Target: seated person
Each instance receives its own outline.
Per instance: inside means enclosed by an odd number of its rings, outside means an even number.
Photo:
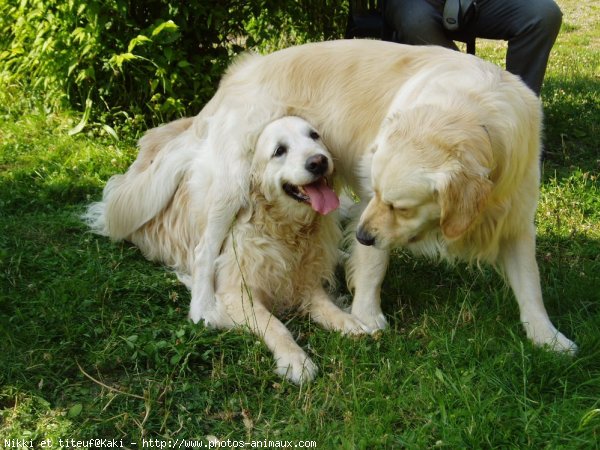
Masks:
[[[384,17],[388,25],[394,28],[398,41],[415,45],[423,45],[432,44],[457,49],[454,40],[464,41],[468,36],[489,39],[499,39],[508,41],[506,60],[506,70],[517,75],[539,96],[550,52],[558,34],[562,20],[562,12],[553,0],[478,0],[478,14],[466,27],[463,31],[448,31],[442,24],[444,0],[387,0],[384,13]]]

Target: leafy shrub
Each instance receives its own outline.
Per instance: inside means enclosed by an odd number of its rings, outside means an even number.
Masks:
[[[213,93],[226,66],[234,55],[245,49],[269,51],[288,45],[340,36],[345,23],[346,7],[341,0],[318,1],[314,0],[287,1],[265,0],[206,0],[199,2],[188,2],[181,0],[48,0],[0,0],[0,34],[0,84],[6,86],[15,84],[39,96],[47,107],[54,109],[68,105],[86,111],[86,116],[105,123],[129,121],[135,123],[148,118],[153,124],[197,112]]]

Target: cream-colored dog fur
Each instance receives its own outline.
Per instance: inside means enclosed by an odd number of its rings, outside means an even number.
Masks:
[[[398,91],[370,154],[364,159],[365,183],[373,188],[373,194],[359,221],[357,236],[361,243],[385,250],[404,247],[419,255],[495,265],[505,276],[513,290],[520,308],[522,322],[529,338],[537,345],[548,345],[555,350],[573,352],[577,347],[551,324],[543,304],[538,268],[535,257],[535,234],[534,219],[540,183],[540,134],[541,118],[540,101],[517,78],[499,70],[467,70],[457,64],[442,72],[423,71]]]
[[[250,184],[247,203],[239,211],[233,224],[225,224],[226,239],[215,262],[215,288],[219,320],[211,323],[215,326],[225,328],[242,325],[261,337],[274,354],[278,373],[297,383],[311,380],[318,369],[284,326],[274,315],[297,308],[325,328],[348,333],[362,333],[365,328],[354,316],[340,310],[331,300],[323,284],[333,284],[341,233],[335,213],[328,214],[338,206],[337,195],[324,183],[333,181],[333,161],[316,132],[307,122],[297,117],[284,117],[267,125],[258,138],[249,170]],[[190,286],[195,262],[195,249],[206,231],[206,216],[212,207],[223,200],[210,189],[215,180],[229,175],[215,170],[214,154],[201,147],[185,144],[194,139],[191,119],[183,119],[150,131],[141,139],[139,155],[126,174],[114,176],[107,184],[102,201],[89,207],[87,219],[94,230],[117,239],[127,239],[137,245],[148,259],[161,262],[173,268],[184,283]]]
[[[416,178],[415,196],[422,195],[424,177],[430,182],[438,205],[428,204],[447,220],[436,225],[432,232],[444,242],[427,248],[444,256],[486,261],[497,265],[505,273],[517,299],[527,334],[536,344],[571,352],[576,346],[553,327],[543,306],[536,260],[533,222],[539,182],[540,122],[540,103],[518,78],[479,58],[442,48],[410,46],[370,40],[320,42],[286,49],[264,56],[246,55],[230,67],[215,95],[194,120],[187,138],[177,137],[173,146],[202,147],[214,154],[215,171],[226,175],[214,180],[207,195],[215,200],[206,212],[205,232],[195,251],[192,271],[190,317],[194,321],[217,322],[221,321],[213,283],[217,259],[233,218],[249,203],[250,169],[255,142],[267,123],[286,114],[306,117],[319,131],[334,160],[341,179],[362,199],[358,214],[374,195],[370,183],[361,182],[361,166],[369,166],[368,155],[375,144],[382,149],[389,143],[387,150],[381,152],[380,165],[393,161],[387,170],[377,169],[376,175],[428,174]],[[354,295],[352,312],[373,331],[387,326],[380,305],[380,290],[389,260],[388,244],[372,246],[355,245],[348,264],[348,281]],[[393,142],[411,142],[413,133],[416,144],[432,147],[431,153],[419,148],[415,154],[398,148],[398,157],[393,157]],[[457,147],[454,152],[440,151],[459,141],[462,134],[471,145]],[[387,226],[385,233],[375,233],[379,239],[393,235],[394,226]],[[389,196],[393,183],[380,186]],[[362,223],[366,226],[374,219],[367,213]],[[132,224],[126,224],[121,233],[132,232]],[[423,123],[416,123],[417,111],[422,115]],[[412,117],[405,125],[403,117]]]

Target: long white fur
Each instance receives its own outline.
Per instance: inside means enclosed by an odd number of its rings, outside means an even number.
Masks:
[[[243,325],[262,338],[275,355],[277,373],[297,383],[312,380],[318,369],[287,329],[274,315],[292,309],[298,309],[326,328],[348,333],[363,333],[366,328],[357,318],[337,308],[323,287],[334,284],[334,269],[338,259],[338,245],[341,233],[335,213],[324,216],[285,194],[282,187],[285,182],[301,186],[314,182],[315,176],[305,168],[307,158],[321,154],[329,160],[327,176],[333,178],[333,160],[321,141],[310,137],[311,125],[297,117],[284,117],[267,125],[257,139],[248,173],[250,183],[243,207],[225,229],[226,237],[214,262],[215,274],[214,282],[217,307],[211,325],[223,328]],[[87,220],[93,230],[116,239],[127,239],[137,245],[148,259],[161,262],[173,268],[181,280],[189,286],[196,264],[196,249],[201,242],[206,242],[207,216],[216,202],[223,201],[215,187],[229,172],[220,165],[217,156],[198,140],[187,141],[193,132],[190,120],[184,120],[152,130],[141,140],[139,156],[127,172],[109,179],[102,201],[88,208]],[[282,142],[288,147],[287,154],[275,158],[272,153]]]
[[[442,245],[427,246],[433,253],[442,250],[442,256],[488,261],[500,265],[514,291],[528,336],[538,345],[548,345],[557,350],[573,351],[576,346],[553,327],[543,306],[535,252],[533,223],[539,178],[539,102],[516,77],[473,56],[435,47],[419,47],[367,40],[322,42],[289,48],[266,56],[246,55],[230,67],[215,95],[193,121],[190,146],[202,146],[209,153],[216,173],[222,174],[210,184],[207,195],[216,200],[205,209],[204,233],[194,251],[194,264],[192,268],[190,319],[218,324],[220,316],[214,288],[216,262],[230,226],[237,214],[249,204],[250,170],[255,144],[262,129],[274,119],[286,115],[297,115],[308,118],[319,131],[336,164],[339,176],[361,199],[359,213],[372,198],[372,186],[361,182],[360,167],[370,161],[363,159],[386,132],[386,123],[394,125],[394,118],[401,119],[408,104],[446,105],[450,114],[456,111],[457,92],[472,93],[474,105],[480,99],[488,104],[480,116],[485,122],[476,140],[490,139],[495,148],[490,154],[468,151],[428,175],[430,182],[447,192],[460,190],[465,177],[479,181],[479,189],[468,187],[474,193],[493,189],[495,214],[510,214],[509,223],[523,222],[524,226],[502,226],[496,232],[496,222],[486,219],[493,208],[489,206],[484,215],[473,220],[485,222],[477,239],[438,240]],[[389,259],[388,249],[354,245],[348,267],[349,286],[354,294],[352,311],[373,331],[387,326],[380,305],[380,290]],[[527,145],[502,114],[495,111],[494,102],[512,104],[523,122],[519,129],[528,130]],[[415,167],[419,162],[411,159],[396,162],[398,169]],[[478,209],[488,198],[482,194],[464,213]],[[489,125],[496,120],[507,125],[498,129]],[[436,124],[430,122],[428,131],[435,136]],[[470,171],[460,172],[467,164]],[[466,131],[458,127],[457,134]]]
[[[493,102],[494,96],[527,112],[522,117],[525,129],[531,125],[529,139],[539,140],[539,104],[536,100],[527,100],[529,106],[523,104],[522,96],[530,98],[531,94],[516,77],[473,56],[435,47],[417,47],[367,40],[322,42],[289,48],[266,56],[246,55],[230,67],[214,97],[198,115],[194,123],[197,139],[206,139],[208,150],[218,155],[220,167],[228,174],[212,186],[221,200],[208,210],[205,238],[196,249],[190,310],[191,320],[212,322],[217,309],[212,281],[219,249],[226,236],[227,225],[246,203],[249,181],[247,169],[251,163],[253,143],[266,123],[284,114],[295,114],[308,118],[319,130],[336,163],[338,173],[361,199],[360,211],[371,198],[371,189],[360,181],[361,162],[383,130],[383,124],[397,112],[393,104],[440,102],[457,98],[451,93],[471,90]],[[488,253],[484,260],[493,261],[504,267],[519,304],[528,334],[538,345],[547,344],[558,350],[573,351],[574,344],[556,331],[550,322],[542,303],[535,259],[531,255],[535,247],[529,230],[526,238],[528,251],[506,249],[501,255],[491,240],[473,241],[457,254],[446,252],[447,257],[469,254],[468,259],[478,259],[478,253]],[[358,245],[353,248],[348,271],[349,285],[354,294],[353,311],[373,331],[387,326],[380,305],[380,289],[389,259],[388,250]],[[535,152],[522,155],[516,142],[510,142],[512,130],[505,128],[500,131],[506,148],[494,147],[494,169],[509,173],[512,167],[523,171],[522,184],[513,188],[520,193],[529,192],[535,199],[539,177]],[[506,207],[529,224],[535,207],[529,200],[526,205],[512,204]],[[498,179],[495,191],[498,196],[505,190],[512,193],[513,186]],[[531,273],[528,284],[509,274],[514,266],[514,272]],[[488,128],[492,142],[499,142],[496,129]],[[496,90],[501,79],[508,85],[508,89]],[[419,90],[425,80],[432,89]],[[453,179],[445,177],[446,185],[453,187]],[[519,237],[513,236],[511,243],[517,242]]]
[[[489,70],[483,63],[479,69],[466,71],[458,65],[446,67],[441,73],[431,70],[424,70],[402,86],[390,107],[372,154],[365,157],[364,170],[366,185],[373,188],[374,194],[362,215],[358,227],[360,236],[374,239],[377,247],[385,250],[396,247],[406,247],[415,253],[444,259],[483,262],[494,265],[505,275],[515,294],[521,310],[521,320],[530,339],[537,345],[548,345],[557,351],[576,352],[576,346],[552,325],[543,304],[537,264],[535,260],[535,233],[534,220],[540,181],[539,164],[541,145],[541,106],[537,97],[516,78],[501,70]]]

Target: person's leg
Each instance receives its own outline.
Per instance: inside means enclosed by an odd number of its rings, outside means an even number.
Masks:
[[[508,40],[508,46],[506,60],[506,69],[512,73],[520,76],[523,80],[535,93],[539,95],[549,56],[561,26],[562,16],[560,9],[553,0],[483,0],[479,8],[479,16],[474,26],[474,31],[477,37]]]
[[[384,14],[386,22],[397,32],[397,41],[403,43],[415,45],[438,45],[454,49],[457,49],[456,45],[446,34],[442,26],[441,3],[436,6],[436,0],[388,0]]]

